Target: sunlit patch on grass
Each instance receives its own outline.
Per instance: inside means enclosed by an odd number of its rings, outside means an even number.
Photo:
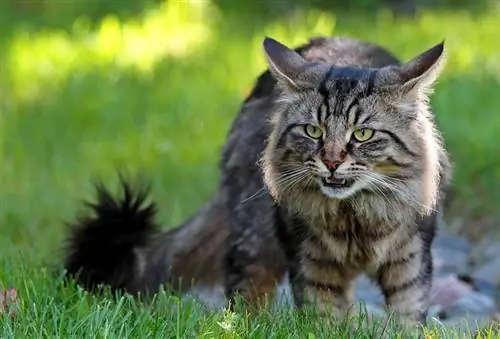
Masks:
[[[54,89],[62,85],[67,78],[77,73],[97,68],[129,69],[143,76],[151,76],[156,64],[165,57],[181,58],[197,51],[210,41],[213,31],[214,18],[217,18],[217,13],[209,1],[165,1],[160,7],[145,14],[140,20],[121,22],[117,17],[109,16],[103,19],[96,31],[90,31],[90,21],[83,16],[75,22],[71,33],[60,30],[47,30],[32,34],[22,31],[17,33],[10,44],[7,54],[7,73],[11,81],[11,99],[24,100],[43,96],[46,89]]]

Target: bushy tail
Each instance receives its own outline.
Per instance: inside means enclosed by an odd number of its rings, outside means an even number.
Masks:
[[[73,278],[86,289],[93,289],[99,285],[107,285],[113,290],[122,290],[127,291],[134,288],[140,268],[140,254],[148,245],[159,229],[154,221],[157,206],[153,203],[146,204],[146,199],[149,193],[147,189],[139,190],[134,192],[131,186],[122,177],[121,184],[123,195],[119,198],[114,198],[110,192],[101,184],[96,184],[97,199],[96,203],[86,203],[90,213],[79,218],[72,225],[66,245],[66,256],[64,265],[68,275]]]

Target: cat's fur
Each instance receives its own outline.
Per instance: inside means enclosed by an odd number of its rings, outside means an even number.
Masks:
[[[169,285],[179,292],[222,306],[237,293],[250,301],[259,301],[276,291],[276,284],[291,277],[296,304],[317,300],[321,309],[330,305],[341,311],[349,306],[353,278],[362,271],[368,273],[380,284],[388,302],[414,320],[423,320],[426,313],[432,268],[430,249],[437,221],[441,216],[442,189],[449,179],[449,162],[427,106],[427,92],[438,73],[443,47],[439,45],[403,66],[387,51],[375,45],[345,38],[317,38],[293,51],[271,39],[265,40],[265,50],[271,70],[262,74],[233,124],[222,153],[220,186],[213,198],[196,215],[174,230],[160,233],[153,220],[155,205],[143,205],[145,196],[134,197],[126,183],[124,199],[117,201],[104,189],[100,189],[99,200],[94,206],[95,215],[76,221],[69,242],[65,267],[73,276],[80,272],[78,281],[89,288],[101,283],[132,292],[157,290],[161,284]],[[323,187],[319,178],[328,174],[325,165],[317,156],[323,147],[325,160],[356,160],[380,177],[392,184],[381,187],[364,173],[365,186],[358,183],[358,190],[336,190]],[[371,117],[372,129],[382,129],[386,132],[375,132],[372,140],[384,140],[370,147],[349,143],[354,121]],[[307,123],[318,125],[324,130],[324,142],[314,141],[304,135],[301,125]],[[303,173],[295,176],[296,181],[280,181],[284,173],[282,161],[292,161]]]

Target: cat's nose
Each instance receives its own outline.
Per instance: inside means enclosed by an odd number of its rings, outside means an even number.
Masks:
[[[340,162],[331,162],[327,160],[323,159],[323,161],[327,168],[332,171],[333,169],[333,171],[337,169],[337,167],[342,163]]]
[[[322,149],[321,154],[321,159],[328,169],[332,171],[336,170],[339,166],[341,164],[345,161],[347,154],[346,150],[338,147],[326,147],[330,145],[325,145],[325,148]]]

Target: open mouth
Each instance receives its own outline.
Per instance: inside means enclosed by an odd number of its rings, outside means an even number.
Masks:
[[[339,178],[335,178],[334,176],[330,176],[330,177],[322,179],[323,184],[328,187],[333,188],[347,188],[353,185],[355,181],[356,180],[351,179]]]

